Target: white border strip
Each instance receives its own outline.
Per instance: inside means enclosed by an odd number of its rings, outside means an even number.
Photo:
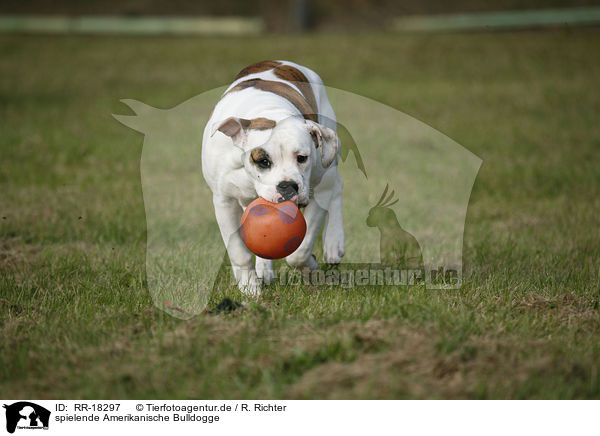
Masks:
[[[37,407],[42,407],[50,412],[48,429],[42,435],[88,435],[125,434],[164,435],[203,434],[284,435],[329,434],[358,435],[394,434],[407,435],[499,435],[581,435],[598,433],[598,401],[347,401],[225,400],[221,401],[207,400],[183,401],[159,400],[68,401],[30,400]],[[24,418],[19,421],[18,435],[39,434],[29,431],[30,419]],[[6,399],[2,404],[22,410],[23,406]],[[7,422],[3,412],[0,417],[0,426],[5,427]],[[37,421],[37,428],[41,429],[42,423]]]

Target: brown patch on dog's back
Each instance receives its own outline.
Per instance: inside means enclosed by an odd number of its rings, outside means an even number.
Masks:
[[[274,73],[279,78],[293,83],[302,93],[311,107],[316,109],[317,107],[315,96],[309,81],[305,75],[298,69],[290,65],[280,65],[275,68]]]
[[[280,65],[276,67],[274,72],[276,76],[284,80],[292,82],[300,82],[309,83],[309,82],[305,75],[301,71],[294,67],[290,65]]]
[[[303,114],[304,118],[317,122],[318,122],[317,111],[316,105],[312,106],[306,98],[292,87],[282,82],[265,80],[258,78],[254,79],[250,79],[239,83],[234,87],[230,89],[227,93],[236,92],[253,87],[257,89],[273,93],[285,98],[289,101]]]
[[[248,75],[265,71],[269,70],[281,65],[280,61],[265,60],[248,66],[243,69],[236,75],[235,80],[239,79]]]

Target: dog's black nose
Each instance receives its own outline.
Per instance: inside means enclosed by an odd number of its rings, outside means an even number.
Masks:
[[[298,184],[293,181],[281,181],[277,186],[277,190],[279,194],[281,194],[284,200],[288,200],[298,194]]]
[[[281,190],[290,190],[290,189],[296,192],[298,191],[298,185],[296,182],[292,181],[281,181],[277,186],[278,191]]]

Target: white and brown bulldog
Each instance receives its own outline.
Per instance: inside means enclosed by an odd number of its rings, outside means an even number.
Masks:
[[[249,66],[242,70],[217,104],[204,130],[202,152],[202,168],[204,177],[212,191],[216,217],[239,288],[248,295],[259,296],[262,284],[269,284],[274,278],[272,260],[256,257],[256,267],[252,254],[246,247],[239,233],[240,220],[245,207],[259,196],[271,202],[291,200],[305,207],[304,214],[307,224],[306,236],[299,248],[285,259],[293,267],[314,269],[318,265],[312,253],[315,241],[327,217],[323,236],[324,258],[329,263],[338,264],[344,254],[344,236],[342,214],[342,180],[336,167],[341,146],[337,134],[337,122],[320,77],[310,69],[287,61],[264,61]]]

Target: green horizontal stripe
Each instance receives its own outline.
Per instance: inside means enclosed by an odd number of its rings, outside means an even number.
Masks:
[[[482,13],[454,14],[444,15],[422,16],[400,17],[393,20],[392,25],[393,30],[408,31],[436,31],[453,30],[518,28],[548,26],[575,25],[586,25],[600,23],[600,7],[591,7],[589,8],[557,9],[537,10],[509,11]]]
[[[0,16],[0,32],[11,33],[45,33],[108,34],[137,34],[141,35],[170,34],[255,34],[264,31],[264,24],[261,18],[229,17],[197,17],[193,18],[181,17],[112,17],[108,16],[66,17],[24,16]]]

